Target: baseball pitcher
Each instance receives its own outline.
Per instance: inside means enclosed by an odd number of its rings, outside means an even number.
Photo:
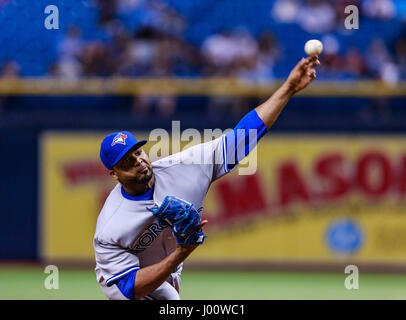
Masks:
[[[112,178],[118,182],[106,200],[98,217],[94,239],[96,266],[95,270],[97,279],[105,295],[110,299],[150,300],[154,299],[171,300],[180,299],[180,276],[184,260],[200,245],[204,243],[203,227],[208,220],[201,220],[201,212],[205,195],[213,182],[234,169],[237,165],[255,146],[259,140],[273,124],[291,97],[314,80],[316,76],[315,66],[321,64],[316,56],[303,59],[297,64],[281,87],[266,101],[247,114],[233,130],[214,140],[197,145],[175,154],[152,163],[142,147],[147,141],[139,141],[128,131],[117,132],[106,136],[101,144],[100,157]],[[256,132],[252,141],[250,132]]]

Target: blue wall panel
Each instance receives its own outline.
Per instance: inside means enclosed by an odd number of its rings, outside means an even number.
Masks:
[[[0,259],[15,260],[37,260],[37,198],[38,194],[37,159],[37,138],[35,132],[30,132],[19,130],[0,130],[0,166],[1,170],[0,197]]]

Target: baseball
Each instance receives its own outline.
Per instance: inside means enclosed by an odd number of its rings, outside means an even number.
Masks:
[[[304,49],[307,55],[312,56],[317,56],[321,53],[323,49],[323,45],[321,41],[314,39],[306,42]]]

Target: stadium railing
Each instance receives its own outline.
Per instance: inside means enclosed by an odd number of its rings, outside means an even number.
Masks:
[[[281,85],[282,80],[275,80],[263,82],[246,81],[241,79],[221,78],[126,78],[119,77],[105,78],[83,78],[79,79],[49,78],[0,78],[0,95],[35,95],[46,96],[93,95],[97,96],[104,95],[186,95],[190,96],[203,95],[214,96],[219,95],[259,97],[268,96]],[[303,91],[297,96],[334,97],[406,97],[406,81],[391,84],[376,80],[358,80],[356,81],[317,81]]]

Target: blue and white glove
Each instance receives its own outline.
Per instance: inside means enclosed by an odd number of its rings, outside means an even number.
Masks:
[[[158,220],[166,222],[170,226],[178,244],[197,244],[201,245],[206,237],[202,231],[199,231],[199,226],[201,221],[199,213],[193,206],[193,205],[183,200],[173,196],[166,196],[164,200],[160,206],[156,208],[146,208],[153,213]]]

